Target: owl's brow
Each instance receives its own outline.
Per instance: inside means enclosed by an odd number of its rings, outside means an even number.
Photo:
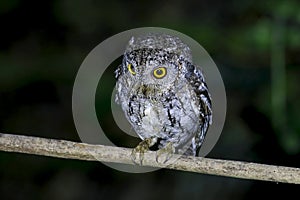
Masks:
[[[173,52],[170,52],[163,49],[141,48],[143,49],[138,49],[125,53],[125,55],[126,59],[130,61],[130,60],[135,61],[137,66],[141,65],[145,65],[148,61],[154,60],[160,62],[158,63],[163,64],[167,62],[170,63],[177,64],[180,59],[180,56]]]

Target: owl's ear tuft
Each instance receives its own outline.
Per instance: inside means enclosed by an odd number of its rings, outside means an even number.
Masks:
[[[129,46],[133,45],[133,44],[135,40],[134,36],[133,38],[132,36],[131,39],[129,41]]]

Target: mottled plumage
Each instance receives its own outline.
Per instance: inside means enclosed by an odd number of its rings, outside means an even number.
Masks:
[[[211,99],[202,73],[199,68],[194,65],[192,61],[191,49],[178,38],[164,34],[148,34],[130,40],[123,57],[123,61],[116,71],[116,76],[117,80],[116,87],[117,91],[116,98],[116,102],[120,104],[128,120],[140,138],[147,142],[142,143],[146,148],[158,142],[158,148],[163,149],[171,146],[173,152],[183,153],[196,156],[204,140],[207,131],[212,119]]]

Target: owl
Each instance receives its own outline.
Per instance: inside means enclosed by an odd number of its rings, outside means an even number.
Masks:
[[[209,127],[212,122],[212,113],[211,98],[202,72],[198,67],[193,64],[191,51],[189,47],[178,38],[167,34],[150,33],[140,36],[131,38],[124,53],[122,63],[115,71],[116,77],[116,101],[121,107],[127,119],[135,131],[142,141],[131,153],[133,161],[139,160],[142,165],[143,155],[152,146],[157,146],[157,161],[164,152],[170,155],[175,153],[196,156],[198,156],[199,150],[204,140]]]

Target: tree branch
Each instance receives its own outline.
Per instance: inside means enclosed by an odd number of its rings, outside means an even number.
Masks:
[[[144,157],[143,166],[147,166],[165,168],[200,173],[215,175],[246,179],[257,180],[271,181],[289,183],[300,184],[300,169],[296,168],[252,163],[217,159],[213,159],[198,157],[191,157],[181,156],[175,163],[167,164],[169,165],[156,162],[156,153],[150,151],[145,153]],[[0,150],[10,152],[14,152],[46,156],[70,159],[75,159],[91,161],[98,161],[118,163],[129,164],[133,164],[131,157],[131,149],[126,148],[80,143],[62,140],[48,139],[36,137],[23,136],[8,134],[0,134]],[[93,156],[93,155],[97,155],[97,159]]]

